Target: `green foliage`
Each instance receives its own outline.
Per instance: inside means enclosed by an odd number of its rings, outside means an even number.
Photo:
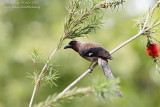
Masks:
[[[105,77],[105,79],[101,79],[98,83],[97,81],[97,85],[94,86],[95,91],[96,89],[95,95],[100,98],[105,99],[110,99],[114,97],[112,96],[118,96],[116,95],[120,92],[117,92],[117,87],[114,85],[120,83],[120,80],[118,78],[114,80],[111,80],[107,79],[107,81]]]
[[[40,81],[40,84],[43,85],[50,85],[52,88],[53,85],[56,86],[58,85],[54,82],[59,78],[60,78],[60,76],[59,72],[55,69],[56,65],[52,65],[54,64],[49,61],[48,63],[46,60],[45,64],[47,64],[46,70],[45,71]]]
[[[113,85],[118,83],[119,81],[119,79],[115,79],[114,81],[106,81],[106,78],[105,80],[99,81],[95,86],[83,88],[74,88],[68,91],[61,97],[57,96],[60,94],[55,94],[51,96],[50,96],[44,101],[39,103],[39,104],[33,106],[36,107],[45,107],[52,106],[54,107],[58,105],[59,104],[65,103],[70,101],[71,100],[76,99],[78,97],[83,97],[88,95],[93,94],[103,99],[105,98],[109,99],[113,98],[113,95],[114,97],[116,93],[116,89],[114,89]]]
[[[37,63],[40,59],[40,55],[39,50],[35,49],[34,48],[31,58],[32,56],[32,59],[33,63]]]
[[[66,38],[73,39],[77,37],[81,37],[88,34],[89,33],[95,31],[102,26],[103,22],[101,21],[105,20],[104,15],[103,9],[104,7],[100,6],[103,4],[101,4],[103,0],[74,0],[70,2],[67,8],[67,9],[69,13],[68,18],[67,16],[66,22],[64,26],[64,31],[65,35],[64,38]],[[121,4],[123,4],[124,1],[123,0],[119,1],[114,1],[106,4],[106,3],[102,5],[105,5],[105,8],[114,7],[114,9]]]
[[[34,65],[34,70],[33,74],[29,73],[28,72],[28,77],[34,79],[35,83],[36,83],[39,76],[41,72],[40,73],[41,69],[38,69],[38,64],[41,64],[39,63],[44,62],[45,65],[46,63],[46,68],[39,81],[39,86],[41,86],[50,85],[52,88],[53,84],[55,86],[57,86],[55,82],[60,76],[59,77],[59,72],[55,69],[56,65],[53,64],[50,60],[44,61],[40,58],[40,55],[39,50],[35,49],[34,49],[32,54],[32,58]]]

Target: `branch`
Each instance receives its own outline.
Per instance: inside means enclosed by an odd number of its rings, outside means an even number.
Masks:
[[[123,47],[138,37],[151,29],[159,25],[160,23],[159,21],[158,23],[157,23],[152,26],[148,28],[143,30],[144,31],[141,31],[134,36],[129,39],[118,46],[109,53],[112,54],[119,50],[119,49]]]
[[[148,23],[149,19],[152,15],[156,7],[160,4],[160,0],[153,6],[153,7],[149,12],[147,15],[144,25],[142,29],[143,30],[144,30]]]
[[[46,69],[48,64],[58,49],[60,49],[64,40],[65,40],[64,36],[63,35],[60,39],[60,40],[57,46],[51,54],[49,58],[44,66],[41,71],[39,75],[38,74],[38,78],[35,79],[35,83],[34,87],[30,101],[29,106],[30,107],[32,107],[33,102],[36,92],[37,89],[39,85],[39,83]]]
[[[46,63],[41,71],[41,72],[37,79],[36,80],[33,92],[30,100],[29,107],[31,107],[33,102],[36,91],[39,85],[39,82],[47,66],[47,63]],[[51,60],[55,53],[58,49],[59,48],[55,48],[51,55],[50,56],[48,61],[46,62],[49,62]]]
[[[56,98],[52,100],[50,104],[53,102],[56,102],[58,98],[59,99],[61,97],[70,89],[77,83],[82,79],[95,68],[98,64],[99,63],[95,63],[92,67],[85,72],[73,82],[59,94]]]

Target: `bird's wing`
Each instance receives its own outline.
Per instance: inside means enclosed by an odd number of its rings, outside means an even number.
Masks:
[[[80,50],[79,52],[82,56],[89,57],[97,57],[101,58],[105,60],[109,59],[113,59],[112,58],[108,51],[107,52],[104,48],[100,47],[96,47],[92,48],[85,48]]]
[[[114,77],[109,65],[108,65],[107,61],[104,60],[99,58],[98,60],[101,61],[101,65],[105,75],[108,79],[114,80],[116,78]],[[116,85],[118,84],[114,84],[111,86],[115,87],[117,94],[117,96],[122,97],[123,97],[123,95],[121,91],[120,91],[118,86]]]

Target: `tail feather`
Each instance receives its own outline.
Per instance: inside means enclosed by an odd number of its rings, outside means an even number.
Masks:
[[[101,65],[105,75],[108,79],[114,80],[115,78],[111,70],[109,65],[108,65],[107,61],[106,61],[102,59],[98,59],[98,63]],[[116,85],[118,84],[113,84],[113,87],[115,87],[118,94],[117,95],[117,96],[122,97],[123,97],[123,95],[121,91],[120,91],[118,86]]]

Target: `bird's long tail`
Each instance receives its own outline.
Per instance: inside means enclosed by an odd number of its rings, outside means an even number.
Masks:
[[[98,60],[98,64],[101,65],[105,75],[108,79],[113,80],[116,78],[114,77],[109,65],[107,61],[104,60],[99,58]],[[115,87],[117,94],[115,94],[119,97],[123,97],[123,95],[121,91],[120,91],[118,86],[116,85],[118,84],[114,84],[111,86]]]

